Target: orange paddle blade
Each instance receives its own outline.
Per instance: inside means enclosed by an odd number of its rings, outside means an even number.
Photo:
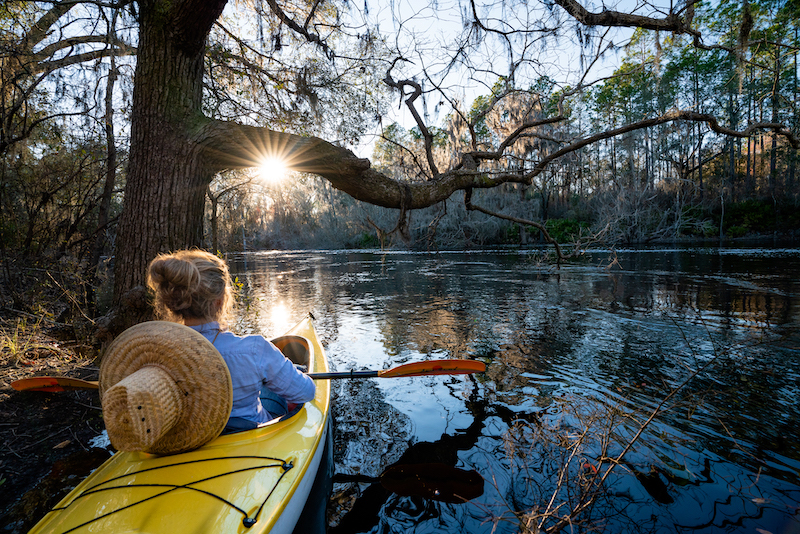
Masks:
[[[449,375],[485,372],[486,367],[483,362],[473,360],[455,359],[444,359],[410,363],[398,366],[378,372],[378,376],[384,378],[438,375],[446,374]]]
[[[12,388],[18,391],[38,391],[57,392],[80,389],[99,389],[98,381],[89,381],[76,378],[48,376],[41,376],[39,377],[31,377],[14,381],[11,384]]]

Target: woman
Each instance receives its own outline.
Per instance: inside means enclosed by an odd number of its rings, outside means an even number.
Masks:
[[[312,400],[315,392],[314,382],[299,370],[271,343],[260,335],[237,336],[226,329],[233,302],[232,282],[226,263],[216,256],[202,250],[185,250],[169,254],[161,254],[151,262],[148,269],[147,284],[154,291],[156,313],[164,319],[185,324],[203,334],[220,352],[230,371],[233,388],[233,407],[226,431],[252,428],[288,413],[288,403],[297,404]]]

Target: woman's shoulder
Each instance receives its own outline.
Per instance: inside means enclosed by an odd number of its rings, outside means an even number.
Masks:
[[[272,349],[277,350],[265,337],[259,334],[245,334],[241,335],[228,331],[222,331],[217,339],[228,345],[235,346],[243,350],[251,349],[260,350],[260,351]]]

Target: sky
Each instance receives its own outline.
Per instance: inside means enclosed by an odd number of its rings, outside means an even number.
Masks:
[[[548,76],[563,85],[576,85],[581,78],[588,63],[581,60],[581,49],[577,42],[577,33],[568,29],[560,38],[542,37],[542,33],[518,34],[509,37],[508,42],[513,43],[513,55],[509,55],[501,40],[495,37],[472,42],[469,54],[461,59],[471,68],[458,67],[447,69],[455,42],[465,34],[464,18],[471,17],[468,1],[460,0],[410,0],[374,1],[366,0],[368,22],[397,46],[410,61],[403,66],[407,76],[421,80],[423,71],[435,79],[444,92],[463,103],[466,109],[477,96],[489,94],[498,76],[508,74],[511,61],[518,62],[518,85],[522,86],[541,76]],[[540,4],[525,1],[490,7],[493,3],[478,3],[476,8],[486,25],[501,30],[524,27],[566,28],[573,21],[559,7],[550,12]],[[412,116],[397,96],[383,126],[396,122],[408,129],[416,125]],[[443,99],[432,94],[426,101],[430,124],[437,125],[452,109],[447,103],[437,106]],[[611,73],[620,60],[620,52],[612,52],[592,66],[592,77],[602,77]],[[627,40],[633,32],[625,29],[609,32],[607,37],[619,42]],[[357,152],[360,157],[370,157],[372,149],[371,141],[358,146]],[[627,2],[616,9],[635,9],[633,3]],[[397,68],[394,79],[402,79],[401,71]],[[432,89],[434,85],[427,83],[425,89]],[[379,134],[380,125],[374,133]]]

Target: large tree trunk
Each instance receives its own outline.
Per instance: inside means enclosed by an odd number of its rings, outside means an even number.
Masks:
[[[211,25],[221,12],[226,0],[191,0],[171,2],[140,2],[140,30],[131,122],[130,159],[124,203],[118,235],[115,266],[115,314],[108,326],[113,333],[149,314],[143,286],[148,262],[160,252],[200,245],[202,240],[202,218],[205,190],[214,173],[202,165],[202,153],[191,132],[204,120],[201,114],[204,44]]]
[[[779,85],[781,70],[781,46],[775,47],[774,77],[771,95],[771,101],[772,121],[778,120],[779,98],[780,100],[779,89]],[[777,154],[778,150],[777,139],[777,135],[773,134],[771,138],[770,163],[769,172],[769,193],[774,199],[776,194],[778,177],[777,162]],[[777,45],[781,44],[780,37]]]

